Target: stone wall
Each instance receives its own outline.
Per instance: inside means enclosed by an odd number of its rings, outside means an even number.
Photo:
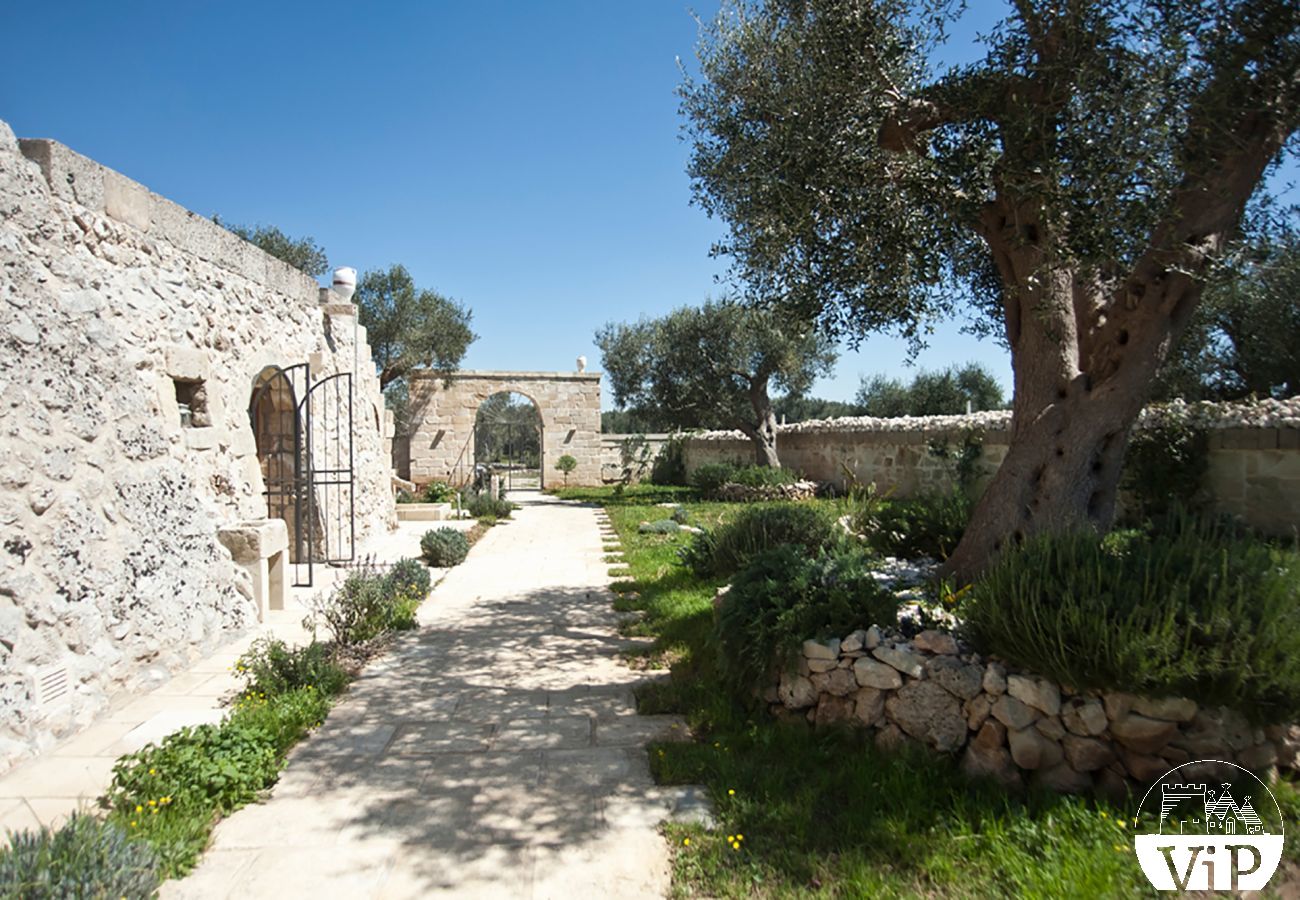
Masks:
[[[355,309],[302,274],[207,220],[52,141],[18,141],[0,121],[0,553],[0,770],[96,717],[116,693],[149,687],[245,628],[256,618],[249,578],[216,539],[219,526],[266,516],[262,468],[248,414],[253,385],[266,367],[310,363],[314,377],[360,368],[354,403],[355,500],[357,536],[388,528],[394,520],[383,404],[363,329],[356,328]],[[183,425],[180,401],[194,410]]]
[[[396,446],[397,459],[409,468],[398,472],[418,485],[437,479],[461,484],[471,478],[475,462],[473,437],[477,411],[482,402],[494,394],[511,391],[531,399],[540,414],[542,427],[541,483],[548,487],[565,480],[554,465],[562,455],[572,455],[579,463],[567,479],[569,485],[596,485],[601,483],[600,408],[600,373],[482,371],[458,371],[447,382],[440,376],[425,372],[415,373],[410,380],[412,418],[416,423],[410,435]]]
[[[911,741],[960,757],[963,768],[972,775],[993,777],[1013,787],[1033,783],[1058,791],[1123,793],[1127,782],[1146,787],[1176,765],[1206,759],[1237,763],[1258,773],[1300,769],[1300,727],[1254,727],[1238,711],[1202,708],[1186,698],[1144,698],[1120,692],[1073,692],[1032,674],[1020,672],[971,652],[947,633],[924,630],[909,641],[899,632],[871,627],[831,641],[805,641],[795,670],[785,673],[764,693],[773,713],[819,725],[844,724],[874,729],[876,745],[891,750]],[[1189,769],[1188,777],[1204,777]]]
[[[600,438],[600,450],[602,481],[612,483],[621,480],[623,472],[622,449],[625,441],[634,438],[643,438],[649,447],[649,460],[651,464],[671,435],[665,433],[647,434],[629,434],[601,433]],[[652,468],[648,465],[638,480],[648,479]]]
[[[1002,411],[959,416],[907,417],[892,419],[848,418],[778,426],[777,448],[783,465],[799,471],[807,478],[844,485],[848,469],[860,484],[875,483],[879,491],[905,498],[923,490],[951,488],[952,466],[929,451],[931,441],[943,441],[956,446],[971,429],[983,438],[982,477],[986,482],[1006,456],[1010,435],[1010,412]],[[1241,517],[1261,530],[1287,535],[1300,518],[1300,400],[1266,401],[1256,404],[1197,405],[1196,414],[1209,428],[1209,469],[1206,487],[1217,510]],[[688,474],[707,462],[752,462],[751,443],[737,432],[708,432],[691,437],[686,446],[685,457]]]

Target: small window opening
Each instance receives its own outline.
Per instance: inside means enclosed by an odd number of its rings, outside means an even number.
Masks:
[[[180,415],[180,423],[182,427],[207,427],[211,425],[205,382],[198,380],[190,380],[174,379],[176,399]]]

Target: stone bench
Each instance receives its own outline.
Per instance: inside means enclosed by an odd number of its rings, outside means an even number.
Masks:
[[[285,608],[288,536],[286,523],[280,519],[261,519],[236,523],[218,528],[218,540],[229,550],[234,561],[248,572],[252,580],[254,601],[257,605],[259,621],[263,620],[266,609],[281,610]]]

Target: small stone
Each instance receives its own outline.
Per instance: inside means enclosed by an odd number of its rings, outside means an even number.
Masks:
[[[1012,758],[1020,768],[1032,770],[1054,766],[1065,757],[1060,745],[1043,737],[1035,728],[1008,731],[1008,741]]]
[[[994,700],[986,694],[982,693],[964,703],[963,711],[967,718],[968,728],[972,731],[979,731],[990,716]]]
[[[1113,721],[1122,718],[1132,710],[1134,703],[1137,699],[1134,695],[1122,692],[1108,692],[1102,695],[1105,712],[1109,720]]]
[[[1132,778],[1143,785],[1149,785],[1162,777],[1172,767],[1164,760],[1157,756],[1125,750],[1122,754],[1125,769]]]
[[[985,692],[995,696],[1005,693],[1007,688],[1006,672],[1001,664],[994,662],[989,662],[985,669],[982,682],[982,687]]]
[[[1008,786],[1018,786],[1021,782],[1021,777],[1012,760],[1009,752],[1004,745],[1005,737],[1005,729],[996,721],[989,719],[969,743],[962,760],[962,769],[970,777],[990,777]]]
[[[1255,773],[1264,772],[1278,763],[1278,755],[1273,744],[1269,742],[1265,742],[1239,752],[1236,762]]]
[[[1180,765],[1192,760],[1190,753],[1171,744],[1166,746],[1161,750],[1159,755],[1173,766]]]
[[[958,702],[948,691],[930,681],[916,681],[906,685],[886,701],[886,713],[904,732],[913,737],[925,741],[941,751],[955,750],[965,742],[967,737],[967,725]]]
[[[1058,741],[1062,739],[1066,732],[1059,717],[1053,716],[1049,716],[1040,719],[1035,722],[1035,728],[1048,739]]]
[[[841,653],[859,651],[864,649],[866,640],[866,630],[859,630],[854,632],[843,640],[840,647]]]
[[[1037,712],[1013,697],[1004,694],[995,701],[991,711],[992,716],[1008,728],[1019,729],[1028,727],[1038,716]]]
[[[1061,705],[1059,687],[1045,679],[1016,674],[1007,678],[1007,691],[1011,696],[1049,716],[1059,715]]]
[[[1115,760],[1115,753],[1111,746],[1103,741],[1092,738],[1068,734],[1062,740],[1062,745],[1065,756],[1071,766],[1079,772],[1089,772],[1102,769]]]
[[[830,641],[826,642],[811,640],[804,641],[802,648],[804,657],[810,660],[837,660],[841,643],[836,638]]]
[[[916,635],[913,639],[913,644],[917,649],[936,654],[947,655],[955,655],[958,651],[957,641],[949,634],[934,630],[925,630]]]
[[[846,669],[836,668],[827,672],[812,675],[810,680],[815,689],[822,693],[840,697],[855,693],[859,687],[853,672]]]
[[[789,709],[801,709],[812,706],[818,699],[817,691],[808,678],[801,675],[793,675],[789,673],[783,673],[778,689],[778,695],[783,706]]]
[[[1158,752],[1178,733],[1177,723],[1149,718],[1136,713],[1129,714],[1111,723],[1111,731],[1115,738],[1129,750],[1141,754],[1148,754]]]
[[[1198,705],[1190,699],[1173,697],[1156,698],[1155,699],[1140,697],[1133,702],[1132,710],[1140,714],[1156,719],[1179,722],[1188,722],[1194,719],[1198,711]]]
[[[846,697],[823,695],[816,708],[814,723],[816,727],[824,727],[845,722],[854,715],[854,701]]]
[[[1082,736],[1095,736],[1103,733],[1109,724],[1102,704],[1098,699],[1075,696],[1064,702],[1062,713],[1062,721],[1067,730],[1074,734]]]
[[[863,658],[856,661],[852,667],[858,684],[864,687],[886,690],[896,689],[902,686],[902,677],[896,669],[883,663],[867,658]]]
[[[809,672],[814,674],[828,672],[838,667],[838,660],[834,658],[830,659],[806,659]]]
[[[924,671],[924,658],[917,654],[905,649],[882,646],[878,646],[872,652],[875,657],[899,671],[914,678],[921,678]]]
[[[980,693],[983,673],[979,667],[964,664],[954,656],[944,655],[931,658],[926,665],[926,673],[928,677],[962,700],[969,700]]]
[[[854,716],[864,725],[869,726],[874,725],[881,720],[884,713],[885,693],[873,688],[865,687],[856,692]]]
[[[1067,762],[1061,762],[1054,766],[1036,771],[1032,779],[1032,783],[1058,793],[1081,794],[1090,791],[1093,785],[1091,777],[1074,769]]]
[[[880,645],[882,638],[881,632],[878,626],[873,625],[866,630],[863,646],[865,650],[873,650]]]

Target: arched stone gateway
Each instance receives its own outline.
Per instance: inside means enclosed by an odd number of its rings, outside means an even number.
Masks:
[[[541,417],[541,484],[548,487],[564,479],[554,466],[565,453],[576,458],[578,466],[566,479],[570,485],[600,485],[600,373],[477,371],[456,372],[448,385],[437,373],[417,372],[410,377],[410,393],[413,424],[409,431],[409,467],[406,447],[395,447],[394,458],[401,474],[420,485],[433,480],[462,481],[474,471],[474,428],[479,405],[490,396],[503,392],[518,393],[533,401]]]

